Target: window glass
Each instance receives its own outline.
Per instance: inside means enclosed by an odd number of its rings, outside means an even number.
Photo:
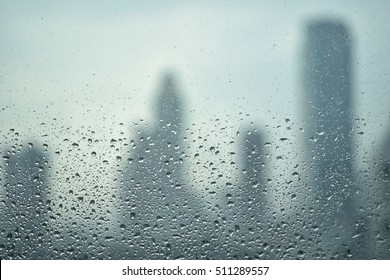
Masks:
[[[0,259],[390,259],[390,133],[389,110],[390,100],[389,1],[381,1],[251,1],[50,1],[0,1],[0,90],[1,210]]]

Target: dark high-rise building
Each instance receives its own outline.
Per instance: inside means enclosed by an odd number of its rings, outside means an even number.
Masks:
[[[348,258],[361,257],[357,247],[362,248],[362,244],[357,245],[359,238],[352,240],[357,231],[362,231],[361,222],[357,216],[357,207],[353,197],[356,189],[353,166],[352,131],[352,59],[351,54],[352,44],[351,35],[347,27],[343,23],[325,20],[311,23],[307,28],[306,34],[305,67],[305,113],[307,145],[306,149],[308,164],[311,174],[311,182],[315,204],[316,213],[313,218],[314,222],[319,226],[320,243],[322,247],[320,251],[323,257]],[[362,232],[358,236],[363,237]]]
[[[5,172],[5,214],[4,233],[5,237],[4,254],[1,258],[18,259],[41,259],[48,258],[47,252],[48,240],[47,199],[47,168],[47,157],[41,150],[34,147],[27,147],[17,151],[8,153],[5,157],[6,161]]]
[[[372,247],[374,251],[373,258],[384,259],[390,259],[390,131],[388,131],[384,140],[384,144],[378,161],[374,160],[375,166],[378,162],[376,168],[379,173],[378,180],[377,182],[379,186],[375,193],[373,198],[376,204],[381,206],[375,208],[375,212],[373,226],[373,234],[376,238],[372,238]]]
[[[240,151],[242,168],[238,186],[235,195],[237,199],[235,212],[236,210],[236,223],[239,227],[240,237],[241,242],[237,242],[241,245],[237,249],[238,258],[249,258],[254,259],[258,258],[267,259],[274,258],[270,245],[272,244],[270,235],[275,234],[271,230],[273,223],[271,220],[272,205],[268,202],[269,197],[266,184],[267,178],[266,179],[265,144],[263,135],[256,129],[251,128],[243,131],[243,139],[241,139]]]
[[[243,154],[242,162],[243,166],[242,171],[241,181],[239,185],[238,195],[240,198],[240,208],[242,222],[246,224],[246,228],[256,224],[260,221],[266,221],[268,209],[266,190],[265,164],[264,143],[262,135],[256,130],[251,130],[244,133],[243,146],[242,144]]]

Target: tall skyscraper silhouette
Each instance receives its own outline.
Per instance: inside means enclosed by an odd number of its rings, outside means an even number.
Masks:
[[[271,216],[270,204],[268,202],[268,195],[266,187],[265,157],[264,146],[265,142],[261,133],[256,129],[251,128],[243,131],[240,148],[242,171],[240,174],[239,183],[237,187],[235,195],[237,199],[235,210],[236,212],[236,223],[239,227],[241,242],[237,253],[239,258],[272,258],[271,254],[264,249],[264,244],[270,244],[269,231],[272,224],[270,220]]]
[[[268,209],[266,195],[266,184],[264,142],[262,135],[257,129],[245,131],[244,137],[242,145],[243,149],[243,168],[239,193],[241,198],[241,202],[243,206],[243,211],[244,219],[252,220],[255,221],[262,220],[266,217],[261,217],[261,213],[265,213]],[[254,224],[250,222],[249,224]]]
[[[161,90],[156,99],[155,110],[157,120],[155,125],[151,130],[141,129],[133,143],[128,165],[123,170],[123,177],[120,194],[121,204],[121,227],[126,231],[124,243],[131,244],[118,258],[155,258],[159,259],[170,258],[196,258],[196,252],[200,250],[202,238],[204,234],[204,225],[202,219],[205,219],[203,204],[196,196],[196,190],[188,181],[183,171],[183,165],[187,151],[183,144],[183,118],[182,97],[178,91],[172,73],[164,76]]]
[[[390,131],[387,131],[386,136],[379,160],[380,161],[375,160],[374,163],[380,162],[379,163],[376,168],[379,172],[374,175],[377,175],[379,180],[375,180],[379,185],[379,187],[374,195],[373,199],[376,205],[380,205],[380,207],[375,207],[375,215],[373,215],[375,220],[373,224],[373,237],[370,241],[374,251],[374,255],[373,257],[381,259],[390,259]]]
[[[5,191],[6,195],[5,200],[6,207],[5,212],[5,255],[1,258],[18,259],[43,259],[48,258],[47,247],[50,242],[48,238],[49,234],[49,228],[47,216],[48,172],[47,156],[39,149],[34,147],[27,147],[15,152],[10,152],[5,156],[6,160],[5,173]]]
[[[307,28],[307,34],[305,60],[305,90],[307,153],[312,180],[312,188],[316,203],[316,212],[314,220],[318,223],[322,250],[323,257],[338,258],[359,257],[357,246],[352,244],[352,236],[356,233],[358,221],[356,202],[353,198],[356,186],[353,167],[351,108],[352,102],[352,65],[351,54],[352,42],[350,33],[345,25],[339,22],[325,20],[311,23]]]

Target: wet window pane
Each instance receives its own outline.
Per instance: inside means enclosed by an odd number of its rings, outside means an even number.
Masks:
[[[388,2],[296,1],[289,3],[285,1],[151,1],[136,2],[131,1],[99,2],[55,1],[32,1],[21,5],[12,1],[0,2],[0,126],[1,173],[0,208],[0,259],[390,259],[390,128],[389,113],[390,71]]]

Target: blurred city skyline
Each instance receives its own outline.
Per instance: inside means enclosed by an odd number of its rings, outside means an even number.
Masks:
[[[92,214],[96,218],[106,212],[111,227],[116,228],[115,211],[120,182],[132,153],[146,131],[153,131],[159,124],[158,103],[152,101],[159,97],[161,73],[167,70],[174,76],[182,104],[182,144],[186,159],[182,172],[210,206],[221,201],[211,195],[221,189],[221,183],[235,185],[246,174],[240,170],[245,164],[245,131],[253,131],[254,139],[264,139],[263,153],[268,163],[264,165],[265,182],[275,188],[266,190],[271,212],[281,219],[294,215],[303,200],[310,204],[305,192],[294,188],[299,187],[311,191],[311,185],[301,185],[310,181],[310,165],[306,160],[311,151],[303,143],[322,131],[308,129],[304,91],[305,79],[303,75],[308,56],[304,52],[306,28],[316,14],[304,15],[299,10],[300,5],[284,7],[282,3],[262,5],[252,2],[246,7],[228,1],[216,12],[205,2],[184,6],[172,1],[172,5],[151,10],[141,4],[135,13],[126,14],[133,9],[107,9],[107,17],[97,19],[106,6],[100,6],[90,15],[84,17],[83,10],[73,14],[71,4],[59,18],[56,9],[43,9],[38,12],[26,9],[26,18],[5,18],[5,43],[0,53],[4,58],[4,73],[0,87],[2,98],[1,122],[3,156],[18,154],[30,145],[43,151],[49,157],[51,196],[54,204],[65,198],[64,208],[68,213],[61,218],[69,221],[69,213],[76,213],[75,219],[80,222],[90,210],[91,202],[98,214]],[[355,191],[366,197],[382,187],[378,184],[371,189],[363,188],[375,173],[373,160],[383,153],[381,145],[387,145],[384,135],[389,131],[389,84],[388,77],[389,57],[385,51],[386,17],[380,13],[373,17],[363,11],[380,7],[360,2],[352,7],[334,3],[336,8],[332,11],[319,4],[309,4],[318,8],[319,21],[339,22],[346,27],[351,38],[351,104],[344,108],[351,111],[350,121],[351,131],[343,145],[343,153],[354,165],[355,179],[363,181],[363,186]],[[65,199],[67,192],[78,198],[74,201]],[[93,219],[85,222],[84,228],[93,227]],[[83,201],[98,194],[99,200]],[[142,12],[152,16],[143,19]],[[211,151],[212,147],[218,150],[218,155]],[[159,168],[157,164],[146,172]],[[274,18],[279,13],[280,20]],[[7,182],[3,175],[2,182]]]
[[[349,27],[354,44],[351,52],[354,60],[352,93],[353,121],[354,144],[361,152],[356,155],[360,169],[369,169],[366,156],[380,152],[389,127],[387,120],[390,103],[390,84],[388,76],[390,64],[385,35],[388,29],[386,8],[389,4],[385,1],[346,3],[342,2],[300,1],[293,4],[276,1],[260,3],[253,1],[241,2],[227,1],[220,4],[199,1],[183,4],[179,1],[170,1],[165,6],[153,1],[135,5],[121,1],[116,4],[84,2],[78,6],[73,1],[61,2],[40,1],[36,10],[34,1],[21,7],[3,0],[1,6],[2,16],[0,58],[2,62],[0,87],[1,97],[0,123],[3,134],[0,143],[5,147],[23,143],[22,139],[36,139],[61,154],[55,158],[63,166],[68,160],[63,151],[64,143],[78,143],[82,146],[83,139],[93,132],[95,150],[107,151],[95,158],[86,157],[78,172],[91,172],[82,165],[96,164],[96,159],[100,159],[101,168],[115,170],[116,155],[108,151],[104,139],[112,138],[133,139],[139,126],[153,126],[153,102],[162,73],[171,68],[177,77],[178,87],[183,93],[184,110],[187,116],[185,126],[194,132],[188,137],[206,137],[214,143],[219,143],[221,135],[227,139],[253,122],[269,136],[269,142],[274,143],[283,137],[290,140],[268,148],[275,156],[273,165],[285,170],[285,175],[294,172],[290,167],[289,160],[301,161],[293,147],[301,145],[301,131],[304,126],[304,115],[302,109],[304,41],[305,28],[311,19],[339,19]],[[277,153],[284,154],[284,160],[276,161]],[[207,161],[207,154],[201,152],[200,157]],[[74,150],[70,158],[79,154]],[[12,129],[20,136],[14,137]],[[286,126],[285,119],[291,122]]]

